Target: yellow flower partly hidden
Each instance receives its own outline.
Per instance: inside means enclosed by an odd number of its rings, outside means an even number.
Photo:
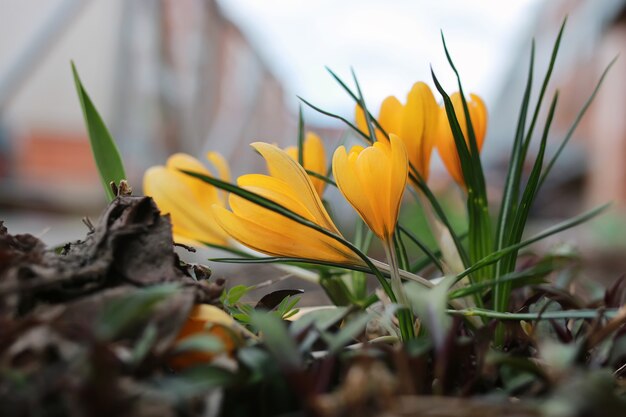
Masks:
[[[373,232],[385,242],[389,242],[394,232],[398,216],[400,205],[407,181],[408,167],[408,158],[403,142],[398,136],[391,134],[390,141],[379,141],[366,148],[355,146],[347,153],[345,147],[341,146],[335,151],[332,163],[334,177],[341,192],[359,214]]]
[[[189,315],[187,320],[180,330],[175,342],[183,342],[188,338],[203,335],[211,336],[216,338],[223,344],[223,352],[227,354],[231,354],[241,342],[242,338],[238,331],[234,320],[229,314],[215,306],[204,304],[198,304],[193,307]],[[195,366],[210,362],[216,357],[216,353],[199,351],[186,351],[173,356],[169,361],[170,366],[177,370],[181,370],[191,366]]]
[[[465,183],[453,135],[448,120],[444,105],[439,110],[440,123],[439,121],[439,131],[437,139],[437,147],[440,155],[448,171],[453,178],[461,187],[465,187]],[[482,149],[487,127],[487,110],[485,104],[479,96],[470,93],[470,100],[467,101],[468,108],[479,151]],[[450,96],[459,123],[466,141],[469,145],[469,138],[467,132],[467,125],[461,97],[459,93],[455,93]]]
[[[410,163],[418,172],[424,180],[428,180],[431,155],[435,142],[439,117],[439,107],[428,85],[422,82],[416,82],[407,96],[406,104],[404,105],[394,96],[387,97],[382,103],[377,121],[388,134],[394,134],[400,137],[404,143]],[[356,122],[358,128],[364,132],[368,131],[363,111],[357,104],[356,111]],[[377,140],[383,141],[387,139],[380,130],[376,129]]]
[[[356,265],[363,265],[362,261],[350,250],[334,239],[319,232],[231,193],[229,200],[231,211],[218,204],[213,206],[213,212],[219,224],[232,238],[253,249],[270,255],[326,261]],[[236,180],[240,187],[258,194],[279,204],[336,235],[341,235],[325,209],[311,180],[304,169],[284,151],[271,144],[257,142],[250,145],[265,158],[270,175],[254,174],[243,175]]]
[[[312,132],[308,132],[305,138],[303,150],[303,167],[307,170],[311,171],[323,176],[326,176],[326,155],[323,143],[319,136]],[[309,175],[312,183],[319,196],[322,196],[324,190],[326,185],[326,182],[316,177]],[[298,148],[294,146],[290,146],[284,150],[296,161],[298,161]]]
[[[216,204],[224,206],[226,202],[226,194],[210,185],[178,171],[182,169],[202,173],[208,175],[212,175],[201,162],[191,156],[179,152],[170,157],[165,166],[159,166],[151,167],[145,172],[143,182],[144,194],[153,198],[163,214],[170,214],[173,227],[174,239],[178,242],[196,243],[201,242],[223,245],[227,244],[228,236],[217,223],[212,214],[211,207]],[[226,181],[230,180],[230,172],[226,162],[222,156],[214,152],[208,152],[207,158],[220,177]]]

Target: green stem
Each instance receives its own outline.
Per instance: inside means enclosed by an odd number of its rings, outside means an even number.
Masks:
[[[409,301],[402,283],[397,256],[393,246],[393,235],[384,241],[383,240],[383,245],[388,262],[390,266],[391,282],[391,288],[396,297],[398,303],[401,307],[398,311],[397,316],[399,321],[401,334],[403,341],[415,338],[414,328],[413,324],[414,320]]]
[[[608,318],[614,318],[617,314],[619,309],[609,309],[605,310],[591,309],[556,311],[549,311],[541,313],[511,313],[475,308],[461,310],[451,309],[445,310],[448,314],[457,316],[470,317],[474,316],[504,320],[523,320],[578,319],[593,319],[602,315]]]

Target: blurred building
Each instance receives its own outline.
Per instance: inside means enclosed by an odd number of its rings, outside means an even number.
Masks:
[[[214,0],[106,0],[34,0],[2,2],[1,26],[7,36],[0,37],[0,164],[0,205],[84,212],[102,207],[103,200],[70,70],[70,60],[74,60],[86,88],[118,142],[132,184],[139,188],[145,167],[164,162],[169,154],[179,151],[200,155],[209,148],[219,150],[238,166],[245,166],[253,156],[246,146],[253,138],[282,143],[295,128],[292,114],[285,107],[283,88],[261,57],[238,28],[226,19]]]

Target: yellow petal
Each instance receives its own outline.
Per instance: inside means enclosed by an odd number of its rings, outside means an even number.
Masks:
[[[334,153],[332,162],[333,174],[339,189],[344,196],[359,214],[362,219],[367,223],[369,218],[375,222],[375,212],[364,190],[365,185],[361,183],[361,179],[357,172],[356,165],[356,160],[360,152],[364,148],[358,147],[353,147],[349,156],[344,146],[340,146]]]
[[[353,190],[353,193],[363,192],[371,207],[371,212],[370,217],[364,220],[376,235],[383,239],[389,236],[388,229],[388,219],[390,188],[389,179],[389,173],[390,167],[383,148],[390,145],[383,142],[376,142],[374,145],[366,148],[359,154],[355,162],[356,171],[363,185],[361,190]]]
[[[229,167],[227,162],[222,155],[217,152],[207,152],[206,157],[209,162],[214,166],[217,172],[220,179],[227,182],[231,182],[231,175]]]
[[[222,181],[231,182],[231,176],[229,167],[227,162],[222,155],[216,152],[208,152],[206,155],[207,160],[210,162],[217,172],[218,176]],[[218,190],[219,196],[222,202],[222,204],[226,204],[227,197],[228,193],[223,190]]]
[[[322,140],[314,133],[310,132],[307,133],[304,145],[304,167],[309,170],[323,176],[326,176],[326,155]],[[326,183],[322,179],[316,178],[309,175],[310,178],[319,196],[322,196]]]
[[[317,224],[339,235],[339,232],[330,218],[305,170],[285,152],[281,150],[276,146],[261,142],[256,142],[251,144],[265,159],[271,176],[279,179],[285,182],[296,200],[301,202],[312,214]]]
[[[390,165],[391,169],[390,176],[390,213],[388,221],[392,228],[392,232],[395,226],[399,213],[400,206],[404,193],[408,176],[408,159],[406,150],[401,139],[395,135],[391,135],[391,146]]]
[[[393,234],[398,215],[399,207],[407,180],[408,162],[406,151],[402,142],[396,135],[390,135],[391,142],[378,142],[367,148],[353,148],[348,155],[344,147],[338,148],[333,157],[333,172],[340,191],[355,209],[373,232],[381,239],[388,240]]]
[[[408,157],[412,165],[425,180],[428,180],[429,173],[430,159],[435,139],[439,108],[429,87],[424,82],[419,82],[414,84],[407,97],[407,103],[404,110],[403,128],[399,135],[402,139],[405,145]]]
[[[311,171],[323,176],[326,176],[326,158],[324,146],[319,136],[312,132],[308,132],[305,137],[303,151],[303,166],[306,170]],[[326,182],[314,176],[308,175],[313,185],[319,196],[323,194]],[[298,148],[294,146],[291,146],[284,149],[284,150],[294,161],[298,161]]]
[[[308,220],[315,222],[316,220],[313,214],[298,200],[294,198],[293,194],[286,183],[280,179],[260,174],[247,174],[238,178],[238,185],[245,189],[258,194],[279,204]],[[251,203],[256,207],[259,205]],[[231,194],[231,199],[234,197]]]
[[[208,211],[212,205],[218,201],[218,194],[216,189],[200,180],[179,171],[183,170],[197,172],[211,177],[211,174],[201,162],[189,155],[181,153],[176,153],[168,158],[166,166],[171,173],[176,176],[179,182],[187,185],[194,195],[194,199],[202,205],[201,208]]]
[[[217,244],[226,244],[226,237],[222,229],[196,199],[196,195],[187,182],[184,181],[183,174],[159,166],[148,169],[144,176],[144,194],[152,197],[163,214],[170,214],[173,227],[174,235],[187,239]]]
[[[270,255],[292,257],[351,264],[361,264],[360,260],[350,251],[338,242],[326,236],[315,230],[285,218],[278,222],[272,222],[275,218],[263,217],[270,211],[257,206],[259,214],[264,215],[257,217],[255,221],[243,218],[217,205],[213,209],[214,214],[220,224],[234,239],[251,248]]]
[[[451,175],[460,186],[465,186],[460,162],[453,137],[445,112],[442,108],[440,119],[439,136],[437,140],[437,146],[446,167]],[[472,94],[467,104],[479,151],[482,149],[487,125],[487,111],[483,101],[477,96]],[[450,97],[461,129],[467,144],[469,140],[467,132],[467,125],[461,97],[459,93],[454,93]]]
[[[381,104],[378,120],[381,125],[387,134],[401,134],[404,108],[397,98],[393,96],[386,97]],[[381,132],[377,132],[377,140],[381,141],[387,138]]]

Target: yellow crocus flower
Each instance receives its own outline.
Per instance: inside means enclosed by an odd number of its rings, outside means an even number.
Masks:
[[[229,200],[231,211],[218,204],[213,206],[213,212],[220,226],[234,239],[254,250],[271,255],[334,262],[361,266],[363,262],[352,251],[336,240],[320,232],[231,193]],[[270,175],[254,174],[243,175],[236,180],[240,187],[260,195],[275,202],[336,235],[341,236],[322,203],[311,180],[302,166],[284,151],[268,143],[257,142],[250,145],[265,159]]]
[[[393,237],[398,217],[401,200],[406,186],[409,164],[405,147],[402,140],[394,134],[390,134],[390,141],[377,141],[370,147],[353,146],[349,152],[342,146],[335,151],[332,162],[333,172],[338,188],[368,226],[382,241],[391,269],[391,286],[397,300],[402,305],[408,308],[409,304],[401,280],[400,273],[393,243]]]
[[[402,140],[397,136],[391,133],[389,141],[379,141],[368,147],[353,146],[348,154],[344,146],[339,147],[334,154],[332,163],[333,173],[339,189],[369,227],[382,241],[389,241],[395,229],[401,201],[407,181],[408,167],[408,160],[406,150]]]
[[[439,115],[440,120],[437,141],[438,151],[448,171],[453,178],[461,187],[465,188],[465,183],[459,158],[456,146],[444,106],[440,106]],[[481,98],[474,94],[470,94],[470,100],[467,101],[468,108],[479,151],[482,149],[487,127],[487,110],[485,105]],[[467,125],[461,97],[459,93],[454,93],[450,97],[460,126],[467,144],[469,144],[469,138],[467,132]]]
[[[431,154],[434,146],[437,132],[437,125],[439,121],[439,108],[431,90],[424,82],[418,82],[413,85],[407,96],[406,104],[404,105],[396,98],[392,96],[386,98],[382,103],[377,121],[388,134],[394,134],[400,137],[404,143],[411,166],[419,173],[424,180],[428,180]],[[357,104],[356,111],[356,124],[361,131],[368,132],[363,110]],[[376,128],[376,138],[380,141],[386,140],[385,136],[380,130]]]
[[[303,149],[303,167],[307,170],[311,171],[323,176],[326,176],[326,156],[324,146],[322,141],[318,135],[309,131],[305,137]],[[322,196],[324,190],[327,183],[321,179],[311,175],[309,175],[312,183],[319,196]],[[298,161],[298,148],[294,146],[290,146],[284,150],[296,161]]]
[[[231,355],[234,351],[242,342],[242,338],[235,321],[230,315],[216,306],[205,304],[196,304],[192,309],[186,321],[180,330],[175,341],[177,343],[183,342],[188,338],[201,335],[212,336],[221,342],[223,346],[223,353]],[[207,352],[190,350],[176,354],[168,360],[168,364],[175,370],[180,371],[187,368],[212,362],[220,354],[215,352]]]
[[[169,158],[165,166],[157,166],[149,168],[144,175],[143,182],[144,194],[153,198],[162,213],[170,215],[173,228],[174,241],[195,244],[202,242],[223,245],[227,245],[228,237],[211,214],[211,207],[216,204],[224,206],[226,199],[226,195],[214,187],[197,179],[184,174],[179,170],[185,170],[197,172],[207,175],[212,175],[202,163],[192,156],[178,152]],[[221,155],[215,152],[208,152],[207,157],[220,177],[226,181],[230,181],[230,174],[227,163]]]

